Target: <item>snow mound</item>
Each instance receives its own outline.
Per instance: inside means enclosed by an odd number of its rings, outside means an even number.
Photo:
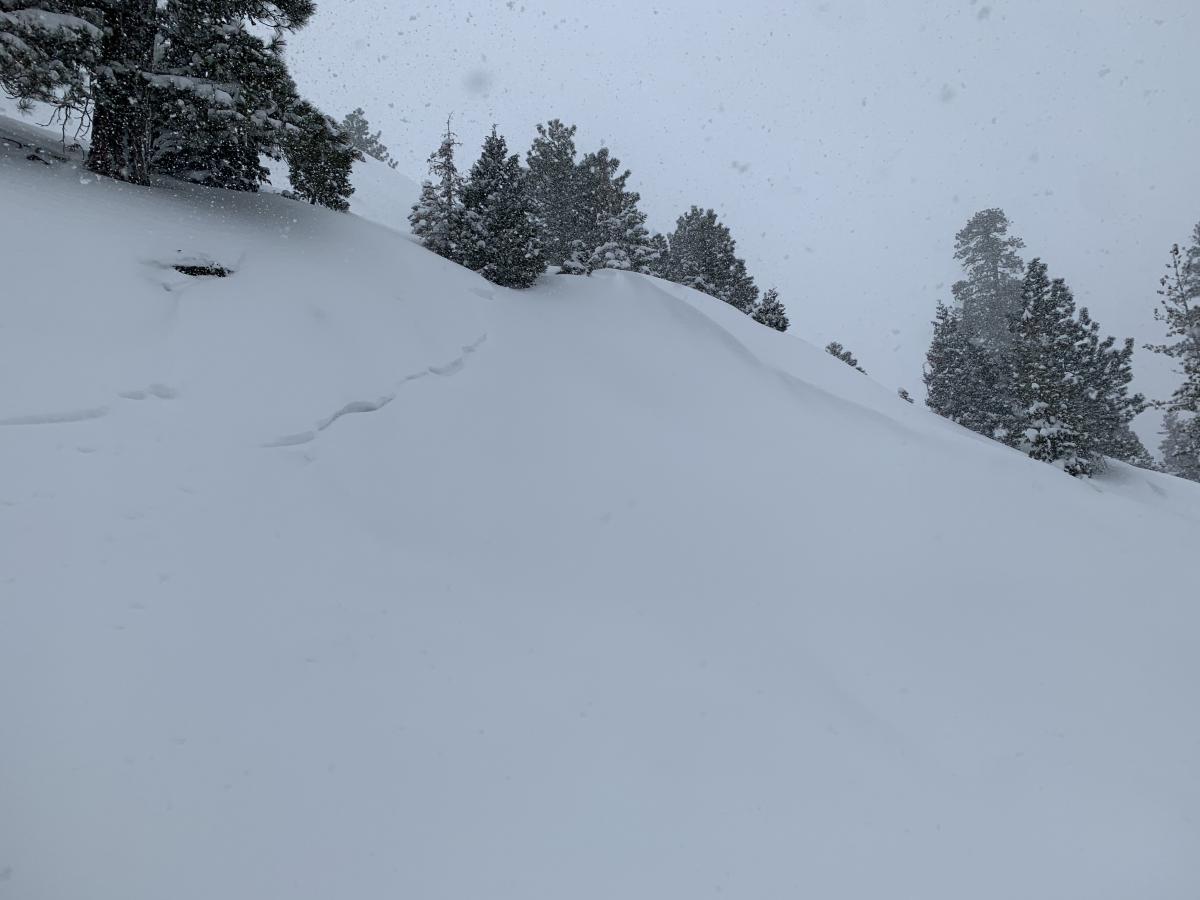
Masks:
[[[1200,608],[1187,580],[1200,536],[1200,487],[1117,464],[1094,482],[1076,481],[932,416],[797,338],[769,331],[708,297],[646,277],[603,271],[590,278],[546,277],[528,293],[499,289],[360,216],[332,214],[272,195],[116,184],[0,146],[0,230],[0,710],[0,897],[39,900],[420,898],[827,897],[1194,899],[1200,892],[1200,719],[1194,714]],[[411,184],[379,166],[354,198],[365,217],[402,224]],[[194,278],[172,267],[181,258],[228,265],[229,278]]]

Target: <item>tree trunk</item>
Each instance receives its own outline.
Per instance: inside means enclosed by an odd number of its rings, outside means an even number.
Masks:
[[[116,0],[106,12],[106,24],[102,47],[101,69],[95,80],[91,148],[87,163],[89,169],[98,174],[137,184],[148,184],[152,118],[149,87],[143,73],[151,68],[156,31],[156,0]]]

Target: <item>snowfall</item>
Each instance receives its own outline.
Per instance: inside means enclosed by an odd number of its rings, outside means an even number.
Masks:
[[[1095,480],[1077,480],[946,422],[805,342],[803,305],[793,308],[794,334],[777,334],[707,296],[642,275],[545,276],[529,292],[503,290],[419,247],[404,227],[415,185],[379,163],[359,167],[352,215],[331,213],[270,194],[237,194],[165,182],[145,189],[94,178],[29,124],[3,120],[0,161],[0,899],[9,900],[187,900],[753,898],[976,900],[1193,900],[1200,895],[1200,611],[1195,572],[1200,535],[1200,486],[1116,463]],[[190,277],[175,266],[226,267],[227,277]]]

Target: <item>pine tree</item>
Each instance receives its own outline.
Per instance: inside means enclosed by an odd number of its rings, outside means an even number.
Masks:
[[[597,269],[608,268],[646,272],[651,267],[654,250],[649,233],[645,226],[646,216],[637,208],[641,196],[627,188],[630,170],[620,171],[620,161],[611,155],[606,147],[584,156],[577,170],[576,219],[579,228],[578,237],[572,241],[571,255],[563,264],[564,273],[588,274]]]
[[[147,76],[154,87],[154,168],[175,177],[206,185],[244,191],[256,191],[268,178],[268,170],[260,164],[261,155],[281,159],[288,120],[301,101],[282,57],[282,42],[277,38],[268,44],[249,30],[247,21],[214,16],[214,6],[205,0],[168,0],[163,12],[155,75]]]
[[[669,240],[669,262],[666,270],[668,279],[718,298],[747,314],[752,312],[758,298],[758,290],[746,269],[744,261],[736,255],[736,244],[727,227],[719,223],[715,212],[694,206],[679,218],[675,230]]]
[[[464,254],[466,264],[494,283],[504,286],[522,288],[531,286],[547,266],[541,254],[538,222],[527,194],[518,155],[508,155],[507,144],[494,127],[485,140],[480,158],[472,168],[464,188],[463,196],[470,236]]]
[[[91,106],[92,128],[87,167],[101,175],[144,184],[155,171],[243,189],[254,189],[267,175],[258,163],[259,153],[278,157],[289,147],[309,146],[288,132],[300,127],[312,140],[323,134],[331,143],[321,151],[326,171],[340,154],[341,131],[335,127],[314,128],[311,106],[301,104],[281,56],[281,34],[302,27],[315,11],[312,0],[98,0],[78,4],[61,0],[0,0],[0,85],[23,100],[40,100],[73,110]],[[276,36],[267,44],[252,29],[271,29]]]
[[[90,104],[90,87],[88,73],[94,69],[99,59],[105,21],[103,0],[85,4],[68,0],[0,0],[0,90],[18,99],[21,109],[36,101],[81,112]]]
[[[956,235],[955,257],[963,266],[966,277],[953,285],[952,292],[962,311],[962,328],[971,340],[993,351],[1002,350],[1012,344],[1011,320],[1020,310],[1023,264],[1017,252],[1025,245],[1020,238],[1008,235],[1009,222],[1003,210],[994,208],[978,211]]]
[[[382,141],[382,131],[372,133],[364,110],[360,106],[347,115],[340,126],[346,133],[352,146],[365,156],[370,157],[386,164],[390,169],[397,169],[398,161],[392,158],[387,147]]]
[[[1167,473],[1200,483],[1200,417],[1191,413],[1172,412],[1165,413],[1162,432],[1163,438],[1160,448],[1163,456],[1162,469]]]
[[[838,342],[831,342],[825,348],[826,352],[848,365],[854,368],[862,374],[866,374],[865,370],[860,366],[856,358]]]
[[[1086,308],[1080,308],[1075,325],[1074,343],[1067,353],[1071,372],[1081,386],[1079,417],[1081,424],[1096,452],[1112,458],[1144,467],[1152,462],[1151,456],[1131,428],[1132,420],[1148,406],[1142,394],[1131,394],[1133,339],[1129,337],[1119,348],[1113,336],[1100,339],[1100,324],[1092,320]]]
[[[989,352],[969,338],[962,327],[961,312],[939,303],[934,324],[934,336],[927,354],[923,378],[927,391],[926,405],[934,412],[971,430],[991,438],[1004,439],[1013,423],[1007,365],[1000,355]]]
[[[305,101],[299,101],[288,114],[291,126],[284,139],[284,154],[288,162],[292,193],[297,199],[339,211],[349,210],[348,198],[355,192],[350,180],[354,161],[361,160],[361,155],[350,143],[347,136],[338,123]]]
[[[761,301],[755,306],[752,316],[755,321],[781,332],[786,332],[789,326],[789,322],[784,304],[778,299],[778,292],[774,287],[765,292]]]
[[[420,199],[413,207],[409,217],[413,232],[427,248],[448,259],[461,263],[465,260],[465,242],[468,238],[465,209],[463,205],[463,181],[454,159],[455,147],[460,146],[448,120],[440,146],[429,156],[429,170],[431,177],[423,182]]]
[[[1162,298],[1160,305],[1155,311],[1155,317],[1166,325],[1168,343],[1147,346],[1148,350],[1165,355],[1176,362],[1182,380],[1169,401],[1157,404],[1170,412],[1200,413],[1200,223],[1194,227],[1192,245],[1185,251],[1175,244],[1172,248],[1166,274],[1161,278],[1159,293]]]
[[[549,265],[560,266],[570,259],[584,241],[583,211],[580,204],[581,174],[576,161],[575,126],[568,126],[558,119],[553,119],[544,125],[537,125],[538,135],[527,154],[527,183],[530,202],[537,218],[544,243],[544,257]]]
[[[1062,279],[1049,280],[1045,263],[1035,258],[1029,265],[1022,289],[1022,312],[1016,323],[1016,345],[1014,353],[1016,398],[1019,404],[1019,426],[1012,436],[1012,443],[1033,458],[1050,463],[1075,476],[1091,475],[1097,463],[1096,449],[1087,430],[1084,399],[1087,388],[1081,376],[1079,357],[1073,352],[1081,337],[1076,319],[1074,299]]]

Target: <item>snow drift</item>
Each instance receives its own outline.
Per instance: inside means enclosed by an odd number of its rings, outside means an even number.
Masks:
[[[1194,713],[1200,615],[1192,584],[1200,518],[1198,486],[1117,464],[1095,481],[1078,481],[937,419],[793,336],[776,334],[706,296],[642,276],[546,277],[530,292],[500,290],[379,225],[284,200],[170,185],[146,189],[97,180],[66,163],[38,164],[10,147],[0,158],[0,711],[0,897],[18,900],[211,900],[215,898],[793,898],[1179,898],[1200,894],[1200,721]],[[375,217],[402,223],[411,186],[375,166],[356,200]],[[231,270],[225,278],[191,277],[175,267],[215,264]]]

